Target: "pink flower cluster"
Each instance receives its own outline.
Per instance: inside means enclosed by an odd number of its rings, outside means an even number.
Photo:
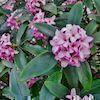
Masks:
[[[89,96],[85,96],[82,98],[78,95],[76,94],[76,90],[74,88],[71,90],[71,94],[66,96],[67,99],[70,100],[94,100],[94,99],[93,95],[89,94]]]
[[[10,41],[10,35],[5,33],[5,34],[2,35],[0,39],[0,58],[4,60],[6,60],[12,62],[13,62],[14,55],[17,54],[17,50],[16,52],[11,46],[12,45]]]
[[[21,20],[20,22],[19,17],[22,15],[20,14],[16,16],[14,16],[17,11],[13,11],[15,12],[11,13],[11,15],[7,15],[8,19],[7,17],[7,26],[11,27],[11,30],[15,29],[19,29],[19,28],[21,24]]]
[[[74,25],[68,24],[69,25],[65,25],[67,26],[63,28],[59,31],[57,30],[54,37],[53,36],[53,40],[50,41],[50,43],[53,47],[52,49],[54,56],[55,54],[55,59],[60,62],[62,67],[67,67],[67,65],[75,66],[79,67],[80,66],[80,62],[84,62],[87,58],[89,58],[90,53],[90,49],[92,46],[91,41],[92,43],[93,38],[89,36],[86,35],[86,31],[79,26],[78,25]]]
[[[68,4],[66,5],[73,4],[74,4],[78,1],[76,0],[67,0],[62,4],[64,5]]]
[[[34,16],[33,20],[30,22],[29,27],[32,29],[33,35],[35,38],[35,39],[39,40],[47,38],[44,36],[46,35],[41,34],[38,30],[34,25],[36,23],[44,23],[44,22],[50,25],[53,24],[55,24],[54,19],[55,21],[55,16],[54,16],[50,18],[45,18],[45,14],[46,13],[42,12],[41,5],[45,5],[46,3],[46,1],[44,0],[25,0],[26,2],[26,6],[27,10],[31,12]]]
[[[36,78],[31,78],[33,79],[28,80],[27,85],[29,88],[33,88],[31,87],[40,79]]]
[[[33,14],[35,14],[41,10],[40,7],[42,5],[40,4],[45,5],[46,0],[45,2],[45,0],[25,0],[26,4],[26,9],[29,11]]]
[[[3,8],[9,10],[11,10],[12,12],[15,2],[16,4],[16,0],[8,0],[7,3],[8,4],[3,5]]]
[[[33,25],[36,23],[44,23],[44,22],[50,25],[55,24],[54,19],[55,21],[55,16],[54,16],[50,18],[45,18],[45,13],[40,10],[39,13],[36,13],[33,19],[30,23],[29,27],[32,29],[33,29],[33,37],[34,35],[35,39],[40,40],[41,39],[45,39],[45,36],[41,33],[40,33],[36,27]]]

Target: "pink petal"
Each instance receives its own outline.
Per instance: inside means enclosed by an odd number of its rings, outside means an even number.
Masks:
[[[67,67],[68,63],[68,62],[63,60],[62,62],[61,60],[61,66],[63,67]]]

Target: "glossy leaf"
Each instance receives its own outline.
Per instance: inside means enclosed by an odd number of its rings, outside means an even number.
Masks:
[[[67,67],[64,71],[65,78],[67,79],[68,83],[71,87],[71,88],[75,88],[76,87],[77,89],[78,85],[78,76],[76,68],[74,67],[68,66],[70,67]]]
[[[2,62],[0,62],[0,74],[2,72],[4,68]]]
[[[93,9],[93,7],[92,0],[84,0],[84,2],[83,2],[89,9]]]
[[[46,87],[45,85],[44,85],[41,90],[40,93],[40,100],[54,100],[55,98],[56,97],[52,94],[50,92]],[[60,83],[61,81],[62,76],[62,72],[58,71],[56,73],[55,71],[52,75],[51,74],[45,82],[50,81],[56,83]]]
[[[46,81],[52,81],[56,83],[60,83],[62,78],[62,72],[58,71],[56,72],[55,72],[51,75],[50,75]]]
[[[19,45],[21,43],[21,39],[28,25],[28,22],[26,22],[21,25],[19,30],[18,31],[16,38],[16,43]]]
[[[97,79],[93,81],[92,89],[89,91],[89,93],[98,94],[100,93],[100,79]]]
[[[1,15],[5,14],[3,15],[8,14],[12,12],[10,10],[6,10],[1,7],[0,8],[0,15]]]
[[[24,69],[22,71],[20,78],[22,81],[25,80],[29,79],[30,78],[45,74],[47,72],[55,66],[57,62],[55,60],[53,56],[49,53],[44,53],[42,54],[41,54],[34,58],[27,64],[26,65]]]
[[[27,9],[23,9],[23,13],[22,11],[23,15],[24,16],[20,16],[19,19],[20,20],[24,22],[30,20],[31,16],[31,14],[30,13],[25,10]]]
[[[81,2],[79,2],[73,6],[69,13],[68,18],[68,23],[70,24],[74,24],[79,25],[81,22],[82,17],[83,13],[83,6]]]
[[[11,91],[13,94],[16,100],[22,100],[26,97],[24,96],[28,96],[29,95],[29,91],[27,86],[25,85],[27,84],[21,83],[18,81],[19,79],[18,75],[19,77],[19,72],[17,72],[14,70],[12,70],[10,74],[10,84],[11,88],[10,86]]]
[[[96,15],[90,14],[89,17],[90,18],[94,20],[99,23],[100,23],[100,15]]]
[[[27,64],[27,60],[25,54],[22,50],[19,50],[19,52],[16,56],[15,54],[14,62],[16,67],[20,69],[23,69],[26,64]]]
[[[57,6],[53,3],[49,3],[43,7],[44,9],[45,10],[51,12],[51,13],[56,15],[57,13]]]
[[[100,100],[100,94],[95,94],[93,95],[95,98],[95,100]]]
[[[33,39],[33,35],[31,30],[33,29],[30,29],[26,31],[24,35],[23,33],[22,40],[22,41],[21,45],[25,44],[28,40],[29,41]]]
[[[100,0],[93,0],[95,4],[96,10],[97,8],[97,13],[100,14]]]
[[[92,75],[90,67],[88,63],[86,62],[84,62],[84,64],[83,62],[79,68],[77,68],[77,72],[78,74],[79,80],[84,88],[86,90],[90,90],[92,86]]]
[[[57,72],[61,70],[58,66],[55,66],[55,67],[50,70],[50,71],[45,74],[49,76],[51,75],[55,72]]]
[[[96,43],[100,43],[100,32],[96,32],[94,35],[94,42]]]
[[[4,33],[9,31],[10,29],[7,25],[7,24],[8,23],[4,22],[0,24],[0,35]],[[7,19],[4,18],[4,16],[2,20],[1,18],[2,21]]]
[[[61,5],[64,1],[65,0],[54,0],[54,2],[57,6]]]
[[[61,16],[55,19],[56,25],[60,28],[62,28],[66,26],[67,22],[68,12],[64,12],[66,13],[61,14]]]
[[[32,98],[32,100],[39,100],[39,99],[38,95],[37,97]],[[31,100],[30,98],[29,100]]]
[[[59,83],[55,83],[50,81],[47,81],[46,80],[45,85],[52,94],[59,98],[61,98],[66,95],[67,91],[67,88],[61,84]]]
[[[52,36],[51,37],[55,35],[55,33],[56,29],[52,26],[48,25],[45,23],[36,23],[35,26],[36,27],[40,30],[39,31],[48,36]]]
[[[55,96],[51,94],[47,88],[45,87],[47,86],[43,86],[40,92],[40,95],[39,100],[55,100]]]
[[[99,25],[94,21],[91,21],[86,27],[86,31],[88,35],[93,35],[94,31],[95,32]]]
[[[3,59],[2,63],[3,65],[9,68],[13,68],[14,66],[14,64],[8,61],[4,61]]]
[[[3,95],[8,98],[12,100],[14,99],[13,93],[11,92],[10,88],[5,88],[3,91]]]
[[[34,45],[27,43],[23,46],[23,49],[27,51],[33,55],[35,56],[40,54],[46,51],[48,51],[42,47],[38,45]]]
[[[10,71],[10,69],[8,68],[4,69],[0,74],[0,78],[4,76],[2,75],[4,75]]]

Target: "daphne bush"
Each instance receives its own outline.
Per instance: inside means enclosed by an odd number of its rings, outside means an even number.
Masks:
[[[98,0],[0,0],[0,100],[100,100],[100,1]]]

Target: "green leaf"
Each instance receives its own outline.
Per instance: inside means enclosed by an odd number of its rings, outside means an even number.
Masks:
[[[62,72],[58,71],[56,72],[55,72],[51,75],[50,75],[46,81],[52,81],[56,83],[60,83],[62,78]]]
[[[23,69],[26,64],[27,64],[27,60],[24,52],[20,49],[18,54],[14,56],[14,62],[17,68],[22,69]]]
[[[70,67],[68,67],[64,70],[64,74],[68,82],[68,84],[72,87],[70,88],[75,88],[76,87],[77,89],[78,85],[78,76],[76,68],[74,67],[68,66]]]
[[[97,51],[97,47],[95,43],[91,49],[91,55],[94,55]],[[95,59],[95,58],[94,57],[94,59]],[[93,63],[93,62],[92,61],[92,63]],[[96,63],[96,62],[95,61],[95,63]]]
[[[0,62],[0,74],[2,72],[4,68],[2,62]]]
[[[45,87],[47,86],[43,86],[40,92],[40,95],[39,100],[55,100],[55,96],[51,94],[47,88]]]
[[[95,15],[91,14],[87,17],[91,18],[97,22],[100,23],[100,15]]]
[[[33,39],[33,35],[31,31],[30,30],[32,29],[30,29],[26,31],[24,35],[23,33],[22,40],[21,46],[22,45],[26,43],[26,42],[32,40]]]
[[[50,92],[55,96],[59,98],[61,98],[65,96],[67,92],[67,88],[61,84],[59,83],[55,83],[52,81],[47,81],[46,80],[45,85]]]
[[[55,67],[50,70],[50,71],[46,73],[47,76],[52,75],[52,73],[56,72],[61,70],[60,67],[56,66]]]
[[[28,22],[24,22],[20,27],[20,29],[18,31],[16,38],[16,43],[19,45],[21,43],[21,39],[24,33],[25,32],[28,25]]]
[[[94,95],[96,94],[100,94],[100,79],[95,79],[97,80],[93,80],[93,82],[91,90],[88,91],[84,90],[83,90],[81,94],[84,95],[90,94],[90,93]]]
[[[57,63],[57,62],[52,55],[52,54],[46,52],[46,53],[41,54],[31,60],[25,67],[22,71],[20,78],[22,81],[26,80],[30,78],[42,75],[46,73],[54,67]]]
[[[97,10],[97,13],[100,14],[100,0],[93,0]]]
[[[39,99],[38,95],[37,97],[32,98],[32,100],[39,100]],[[31,100],[30,98],[29,100]]]
[[[48,36],[52,36],[51,37],[55,35],[55,33],[56,29],[52,26],[49,25],[45,23],[37,23],[36,22],[35,27],[39,29],[39,31]]]
[[[63,12],[65,13],[61,14],[61,16],[55,19],[56,25],[57,27],[62,28],[66,26],[67,22],[68,12]]]
[[[0,8],[0,16],[3,15],[10,14],[12,12],[10,10],[6,10],[1,7]]]
[[[1,20],[0,23],[0,35],[9,31],[10,31],[10,28],[8,27],[6,22],[4,21],[6,20],[5,16],[1,16],[4,17],[0,19]]]
[[[25,83],[21,83],[17,80],[19,80],[19,72],[17,72],[17,71],[13,69],[10,74],[10,89],[13,94],[15,98],[15,100],[24,100],[25,96],[28,96],[29,94],[29,90]]]
[[[4,96],[10,99],[11,100],[15,99],[14,98],[13,94],[10,89],[9,87],[5,88],[3,90],[3,96]]]
[[[86,5],[88,8],[93,9],[93,7],[92,0],[85,0],[83,1],[84,5]]]
[[[100,43],[100,32],[96,32],[95,34],[94,32],[94,42],[96,43]]]
[[[9,68],[13,68],[14,66],[14,64],[8,61],[3,60],[2,63],[3,65]]]
[[[93,81],[92,89],[88,92],[95,94],[96,94],[100,93],[100,79],[97,79]]]
[[[46,51],[48,51],[42,47],[38,45],[33,45],[28,43],[24,45],[23,49],[27,51],[33,55],[36,56]]]
[[[4,76],[2,75],[4,75],[10,71],[10,69],[8,68],[4,69],[0,74],[0,78]]]
[[[27,13],[26,9],[24,9],[22,10],[23,16],[21,16],[20,15],[19,20],[21,20],[22,22],[29,21],[32,15],[28,12]]]
[[[90,67],[88,63],[86,62],[84,62],[84,64],[83,62],[79,68],[77,68],[77,72],[78,74],[79,80],[84,88],[86,90],[90,90],[92,85],[92,75]]]
[[[54,0],[54,2],[57,6],[61,5],[64,1],[65,0]]]
[[[31,92],[30,95],[31,93],[33,98],[34,97],[38,96],[41,89],[41,84],[42,86],[41,78],[40,81],[38,81],[34,84],[33,85],[31,88]]]
[[[93,81],[93,83],[92,87],[94,87],[99,86],[100,88],[100,79],[97,79]]]
[[[100,94],[95,94],[93,95],[95,98],[95,100],[100,100]]]
[[[56,15],[57,13],[57,6],[53,3],[49,3],[47,4],[43,7],[44,9],[45,10],[51,12],[51,13]]]
[[[40,100],[54,100],[55,98],[55,96],[50,93],[48,89],[47,89],[45,85],[44,85],[41,90],[40,93]],[[56,73],[55,71],[52,75],[51,74],[45,82],[48,81],[50,81],[56,83],[60,83],[62,78],[62,72],[58,71]]]
[[[89,35],[93,35],[94,31],[95,32],[99,25],[94,21],[91,21],[86,27],[87,34]]]
[[[69,13],[68,18],[68,22],[69,24],[73,24],[80,25],[83,13],[83,6],[81,2],[79,2],[73,6]]]

